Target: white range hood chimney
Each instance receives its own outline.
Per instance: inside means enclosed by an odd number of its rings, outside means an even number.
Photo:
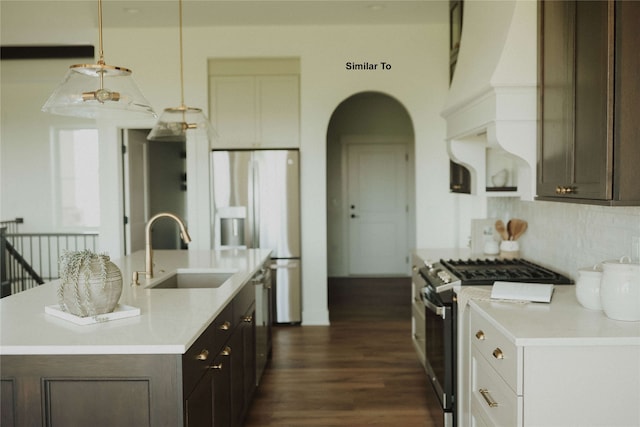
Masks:
[[[514,165],[512,182],[517,182],[517,194],[524,199],[533,200],[535,185],[537,98],[537,2],[533,0],[465,0],[461,39],[457,64],[444,109],[441,114],[446,120],[448,149],[452,159],[468,167],[472,173],[472,183],[475,195],[484,193],[486,179],[494,172],[488,169],[488,152],[510,158]]]

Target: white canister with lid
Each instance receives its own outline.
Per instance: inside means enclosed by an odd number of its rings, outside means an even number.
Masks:
[[[602,270],[600,265],[596,265],[589,268],[582,268],[578,270],[578,276],[575,289],[578,302],[585,308],[593,310],[602,310],[600,291],[602,275]]]
[[[614,320],[633,321],[640,321],[640,264],[631,262],[630,258],[625,256],[618,260],[613,260],[602,262],[603,273],[601,283],[600,292],[602,308],[606,316]]]

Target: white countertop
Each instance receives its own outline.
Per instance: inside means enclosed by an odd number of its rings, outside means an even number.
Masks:
[[[575,285],[556,285],[550,303],[520,303],[477,300],[469,299],[469,305],[494,324],[517,346],[596,345],[640,345],[640,322],[628,322],[609,319],[602,311],[589,310],[579,304],[575,295]],[[492,289],[488,286],[480,288]]]
[[[270,254],[269,250],[231,250],[196,251],[176,250],[154,250],[155,278],[147,280],[142,273],[139,286],[130,286],[133,271],[144,270],[144,250],[118,260],[111,260],[121,269],[123,278],[123,292],[119,303],[140,308],[141,312],[139,316],[88,325],[78,325],[45,313],[44,306],[57,304],[57,280],[0,300],[0,355],[61,354],[183,354],[260,267]],[[147,289],[172,274],[179,268],[221,269],[237,271],[224,286],[213,289]]]

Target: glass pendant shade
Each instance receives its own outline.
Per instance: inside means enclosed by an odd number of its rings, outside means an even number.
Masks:
[[[188,130],[199,130],[204,132],[210,140],[214,135],[214,131],[209,121],[200,108],[181,106],[182,107],[169,108],[165,109],[158,121],[147,137],[148,140],[157,141],[182,142],[186,141],[186,134]]]
[[[181,103],[179,107],[165,109],[156,124],[146,138],[151,141],[156,141],[181,142],[187,140],[187,132],[199,131],[200,136],[204,135],[209,141],[215,136],[215,132],[209,121],[200,108],[190,107],[186,106],[184,100],[184,78],[183,45],[182,0],[179,0],[179,47],[180,85]]]
[[[157,117],[149,102],[143,95],[137,86],[130,70],[126,68],[97,63],[99,64],[80,64],[70,66],[65,78],[42,107],[42,111],[54,114],[87,118],[140,118]]]

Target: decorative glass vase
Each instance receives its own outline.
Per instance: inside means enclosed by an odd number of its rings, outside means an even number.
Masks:
[[[61,278],[58,289],[58,298],[61,309],[77,316],[82,317],[94,316],[113,312],[117,305],[121,295],[123,283],[121,271],[115,264],[111,262],[107,255],[99,255],[87,250],[83,251],[65,253],[61,258]]]

